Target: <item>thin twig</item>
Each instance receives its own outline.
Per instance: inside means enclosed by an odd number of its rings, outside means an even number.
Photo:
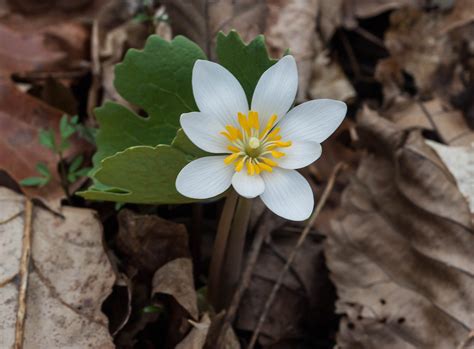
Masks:
[[[267,210],[261,218],[261,222],[257,230],[247,257],[247,263],[243,271],[238,285],[239,285],[232,298],[231,303],[226,313],[216,341],[216,348],[224,348],[224,343],[228,329],[233,322],[242,298],[246,291],[250,283],[253,272],[263,243],[269,234],[280,226],[284,224],[284,220],[271,215],[270,211]]]
[[[456,348],[459,349],[467,349],[469,348],[468,345],[470,346],[474,341],[473,342],[474,336],[474,330],[472,330],[468,335],[468,337],[460,343],[460,345]]]
[[[226,250],[220,285],[221,293],[219,306],[216,310],[220,311],[229,305],[234,292],[237,286],[239,278],[241,274],[244,247],[250,216],[252,204],[252,200],[243,197],[239,197],[234,219],[232,225]],[[223,281],[225,277],[225,282]]]
[[[348,56],[349,60],[349,62],[353,71],[354,75],[357,80],[362,76],[361,71],[353,50],[346,36],[343,32],[340,32],[340,37],[345,50]]]
[[[212,305],[215,305],[218,294],[219,294],[218,289],[220,282],[221,273],[230,229],[232,222],[238,197],[235,191],[231,190],[226,199],[219,223],[213,249],[210,266],[208,286],[208,297]]]
[[[386,49],[384,42],[379,38],[375,35],[361,27],[360,28],[359,26],[354,29],[356,33],[363,37],[367,40],[380,47],[384,49]]]
[[[260,316],[256,327],[254,331],[250,342],[246,349],[253,349],[263,325],[268,315],[268,313],[277,293],[281,286],[284,278],[300,248],[311,229],[315,221],[325,204],[332,191],[338,174],[342,170],[346,167],[346,163],[338,163],[333,170],[327,184],[321,197],[312,215],[308,221],[297,242],[290,253],[290,254],[285,265],[281,271],[275,284],[265,304],[262,312]]]
[[[14,349],[21,349],[23,346],[24,332],[24,328],[26,313],[26,301],[31,253],[32,239],[32,223],[33,203],[28,199],[26,199],[25,208],[25,212],[24,229],[22,241],[22,253],[20,263],[20,272],[19,274],[20,280],[18,296],[18,307],[16,320]]]

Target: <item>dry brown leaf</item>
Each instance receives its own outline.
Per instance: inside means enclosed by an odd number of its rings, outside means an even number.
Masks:
[[[469,146],[460,147],[452,146],[448,146],[432,141],[427,141],[427,144],[433,148],[443,161],[444,163],[456,180],[460,192],[465,196],[469,203],[471,212],[474,214],[474,142]]]
[[[209,328],[204,349],[215,349],[217,338],[220,334],[221,329],[224,319],[225,311],[221,311],[221,312],[213,317],[211,324]],[[228,327],[223,339],[222,343],[222,348],[218,349],[240,349],[241,347],[236,335],[232,327]]]
[[[11,348],[15,340],[15,330],[18,309],[25,305],[26,315],[24,327],[20,325],[24,340],[23,349],[52,348],[82,349],[86,347],[95,348],[115,348],[108,330],[108,320],[101,311],[101,306],[106,297],[110,294],[115,278],[111,265],[103,249],[102,242],[102,228],[93,211],[79,208],[63,207],[60,215],[36,205],[30,210],[25,197],[3,187],[0,190],[1,211],[0,216],[0,312],[3,316],[0,320],[0,337],[3,348]],[[20,260],[27,245],[26,236],[31,236],[31,258],[28,269],[28,259]],[[22,280],[27,280],[26,302],[21,302],[20,297]],[[27,234],[27,217],[31,214],[31,235]]]
[[[364,18],[373,17],[387,11],[397,9],[406,6],[420,6],[424,0],[345,0],[345,5],[349,13],[358,18]]]
[[[273,56],[278,57],[282,56],[287,49],[291,48],[291,53],[295,58],[298,64],[299,86],[297,100],[302,101],[307,98],[307,91],[311,76],[315,52],[315,45],[317,38],[316,29],[316,20],[319,8],[319,0],[284,0],[275,2],[271,1],[267,1],[268,13],[266,16],[266,27],[264,32],[268,47]]]
[[[332,37],[336,30],[341,24],[343,20],[344,12],[344,6],[345,0],[319,0],[319,4],[318,27],[319,31],[324,42],[328,42]]]
[[[84,28],[78,24],[69,24],[56,27],[65,36],[64,40],[57,34],[53,37],[50,32],[51,28],[44,28],[33,33],[15,30],[0,24],[0,128],[2,136],[0,142],[0,167],[8,170],[10,174],[18,181],[28,177],[37,176],[36,163],[41,162],[46,163],[54,179],[44,188],[25,188],[25,192],[29,195],[42,197],[52,201],[57,201],[64,196],[57,173],[57,156],[45,148],[39,151],[39,132],[40,128],[54,129],[57,139],[59,139],[59,121],[63,112],[26,93],[21,92],[14,84],[11,79],[11,74],[38,71],[44,71],[67,68],[66,58],[69,54],[71,58],[78,57],[80,49],[76,46],[85,43]],[[86,143],[74,139],[73,146],[64,153],[67,158],[87,149]],[[67,37],[72,34],[76,41]]]
[[[178,258],[169,262],[159,269],[156,272],[153,278],[153,285],[152,294],[165,294],[173,297],[189,314],[194,320],[199,319],[199,312],[197,306],[197,300],[196,291],[194,287],[193,274],[193,267],[191,259],[187,258]]]
[[[213,49],[215,37],[219,31],[229,32],[232,28],[237,30],[244,40],[248,41],[260,34],[264,33],[271,56],[280,57],[289,47],[297,61],[300,81],[299,90],[299,100],[305,100],[315,54],[314,47],[316,38],[316,19],[318,12],[318,0],[304,0],[300,1],[290,0],[273,1],[269,0],[226,0],[214,1],[204,0],[190,3],[188,0],[166,1],[174,33],[187,35],[195,41],[213,58]]]
[[[188,238],[185,226],[161,218],[153,215],[145,215],[135,214],[132,210],[124,209],[118,213],[119,229],[116,241],[118,251],[123,255],[123,259],[130,268],[134,268],[128,276],[132,276],[136,269],[142,273],[151,275],[167,263],[177,258],[189,257]]]
[[[185,259],[190,256],[187,233],[184,225],[165,220],[157,216],[151,215],[136,214],[130,210],[124,209],[118,213],[119,230],[116,239],[116,246],[126,273],[131,280],[132,296],[132,313],[126,325],[121,329],[116,338],[116,344],[126,347],[133,347],[141,331],[149,324],[157,320],[160,314],[142,312],[145,307],[154,303],[152,299],[152,279],[154,273],[169,262],[181,258]],[[187,332],[189,325],[186,320],[190,315],[179,306],[174,303],[170,304],[169,312],[172,316],[172,320],[170,340],[175,344],[179,342]]]
[[[333,230],[328,236],[325,250],[329,268],[338,293],[337,312],[343,315],[337,341],[340,348],[365,348],[403,349],[423,348],[438,349],[455,348],[468,337],[469,332],[474,326],[474,260],[471,255],[474,248],[474,230],[467,202],[458,189],[454,179],[432,149],[426,145],[418,131],[407,132],[380,117],[365,113],[360,118],[359,133],[372,152],[363,158],[356,174],[344,194],[342,208],[344,212],[340,219],[333,221]]]
[[[338,99],[336,100],[348,101],[352,99],[356,96],[356,91],[346,76],[338,63],[330,59],[328,51],[321,51],[316,57],[313,63],[313,71],[308,93],[310,98],[314,99],[323,98]]]
[[[414,129],[419,129],[430,130],[436,132],[444,143],[456,146],[469,145],[474,141],[474,133],[469,127],[463,114],[442,102],[440,99],[435,99],[425,102],[418,102],[411,99],[410,100],[400,101],[387,110],[382,112],[382,116],[394,122],[400,127],[407,130]],[[364,113],[370,113],[375,114],[374,111],[365,108]]]
[[[447,97],[463,87],[463,58],[465,54],[463,48],[472,45],[473,41],[469,30],[473,31],[471,23],[474,19],[474,7],[471,2],[458,1],[452,11],[438,12],[430,12],[411,7],[401,8],[391,13],[390,18],[390,27],[385,34],[385,44],[391,56],[380,61],[377,68],[377,77],[384,85],[384,91],[391,90],[384,98],[390,101],[399,94],[394,87],[397,85],[403,85],[403,73],[407,73],[413,77],[417,93],[423,97],[432,97],[436,95],[443,98]],[[460,19],[458,13],[464,11],[464,15]],[[402,90],[401,86],[397,88]]]
[[[332,290],[326,273],[322,256],[321,236],[311,234],[301,248],[284,280],[263,326],[259,340],[262,345],[273,345],[285,343],[289,340],[300,339],[305,335],[306,331],[320,331],[328,325],[332,312]],[[255,267],[251,283],[240,304],[235,328],[248,331],[254,331],[266,301],[290,252],[293,248],[299,236],[297,232],[301,229],[297,228],[290,231],[279,230],[272,233],[271,241],[265,244],[262,249]]]

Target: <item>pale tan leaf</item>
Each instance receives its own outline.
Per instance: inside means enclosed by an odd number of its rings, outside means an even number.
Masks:
[[[342,69],[337,62],[331,61],[331,60],[327,51],[323,51],[317,55],[313,63],[313,70],[311,82],[309,88],[309,96],[313,99],[324,98],[328,98],[346,101],[353,99],[356,95],[356,91],[345,75]]]
[[[387,349],[424,348],[436,349],[455,348],[463,342],[474,325],[474,260],[471,255],[474,248],[474,230],[468,205],[458,188],[452,176],[430,147],[426,145],[419,131],[406,132],[380,117],[364,113],[360,118],[359,133],[371,152],[363,158],[355,176],[343,195],[341,217],[333,222],[333,228],[327,239],[325,250],[329,268],[338,293],[337,312],[343,315],[337,341],[341,348]]]
[[[103,249],[102,240],[102,228],[94,212],[90,210],[68,207],[63,207],[60,215],[39,206],[30,206],[24,197],[6,188],[0,188],[0,200],[2,209],[0,213],[0,312],[2,316],[0,320],[0,342],[4,348],[10,348],[18,337],[23,338],[23,349],[52,348],[80,349],[88,347],[93,348],[115,348],[108,330],[108,320],[101,311],[101,306],[106,297],[110,294],[115,278],[111,265]],[[26,317],[24,325],[19,320],[20,309],[25,309]],[[25,301],[20,297],[24,294],[19,285],[27,285]],[[27,246],[31,247],[31,258],[24,254]],[[31,216],[31,226],[27,223]]]
[[[199,312],[197,306],[197,301],[196,292],[194,286],[192,261],[188,258],[178,258],[169,262],[159,269],[156,272],[153,278],[153,289],[152,294],[166,294],[171,296],[180,304],[183,309],[187,311],[192,318],[196,320],[199,318]]]
[[[469,203],[471,212],[474,214],[474,142],[469,146],[460,147],[448,146],[432,141],[427,141],[427,144],[432,147],[441,158],[456,180],[459,190],[465,196]]]

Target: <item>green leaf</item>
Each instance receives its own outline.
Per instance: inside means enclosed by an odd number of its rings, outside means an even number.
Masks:
[[[60,128],[59,126],[61,138],[64,140],[68,139],[71,135],[75,133],[75,128],[72,123],[71,125],[69,122],[68,116],[67,115],[63,115],[60,121]]]
[[[46,164],[39,162],[41,163],[37,163],[36,168],[38,172],[39,173],[45,177],[48,178],[52,177],[51,176],[51,174]]]
[[[56,151],[56,146],[55,137],[53,131],[48,129],[48,130],[41,129],[39,133],[39,140],[40,144],[54,151]]]
[[[201,49],[191,41],[179,35],[170,42],[154,35],[147,40],[144,50],[140,51],[133,49],[128,51],[123,62],[115,67],[115,87],[123,98],[141,108],[147,113],[147,117],[142,117],[122,106],[111,102],[96,110],[96,115],[100,125],[100,129],[97,135],[97,144],[98,150],[93,159],[95,166],[99,165],[100,161],[106,157],[133,146],[142,145],[155,146],[159,144],[170,144],[179,128],[179,118],[182,113],[198,110],[193,95],[191,82],[193,65],[197,59],[206,59]]]
[[[73,173],[77,171],[81,165],[83,161],[83,155],[79,155],[73,160],[69,167],[68,171],[71,173]]]
[[[129,148],[110,157],[105,158],[101,163],[101,167],[94,173],[94,177],[101,183],[86,190],[77,194],[91,200],[100,200],[131,203],[154,204],[172,204],[187,203],[195,201],[178,193],[175,187],[175,181],[179,171],[190,161],[189,156],[179,150],[168,145],[158,145],[157,147],[143,146],[137,146]]]
[[[60,151],[63,151],[68,149],[71,145],[71,143],[66,139],[62,139],[60,146]]]
[[[144,307],[142,311],[144,312],[142,313],[162,313],[164,310],[164,308],[160,306],[153,305],[149,305],[149,306]]]
[[[90,171],[91,171],[92,168],[88,167],[84,167],[86,168],[83,168],[75,172],[75,174],[79,177],[81,177],[88,176]]]
[[[74,173],[70,173],[67,175],[67,179],[69,183],[74,183],[76,181],[77,177],[78,176]]]
[[[198,158],[206,156],[210,156],[211,154],[201,149],[192,143],[186,135],[182,129],[179,129],[171,145],[194,158]]]
[[[30,177],[20,181],[20,185],[25,186],[43,186],[48,183],[50,179],[49,178],[39,177]]]
[[[220,64],[229,70],[239,81],[244,89],[248,100],[250,104],[257,83],[262,74],[276,62],[276,60],[270,59],[265,45],[264,36],[260,35],[248,44],[245,44],[239,35],[236,31],[230,31],[228,35],[220,32],[217,37],[216,51]]]

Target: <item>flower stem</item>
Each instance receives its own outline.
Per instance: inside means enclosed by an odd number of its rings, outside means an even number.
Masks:
[[[239,197],[234,219],[232,223],[229,239],[227,245],[225,258],[221,275],[221,279],[220,286],[221,294],[216,310],[221,310],[228,307],[234,292],[237,286],[241,271],[246,234],[247,233],[251,210],[252,204],[252,200],[241,197]]]
[[[215,307],[218,302],[222,266],[223,266],[226,249],[230,230],[237,202],[238,196],[236,192],[232,188],[226,199],[222,213],[219,221],[210,264],[208,288],[208,298]]]

